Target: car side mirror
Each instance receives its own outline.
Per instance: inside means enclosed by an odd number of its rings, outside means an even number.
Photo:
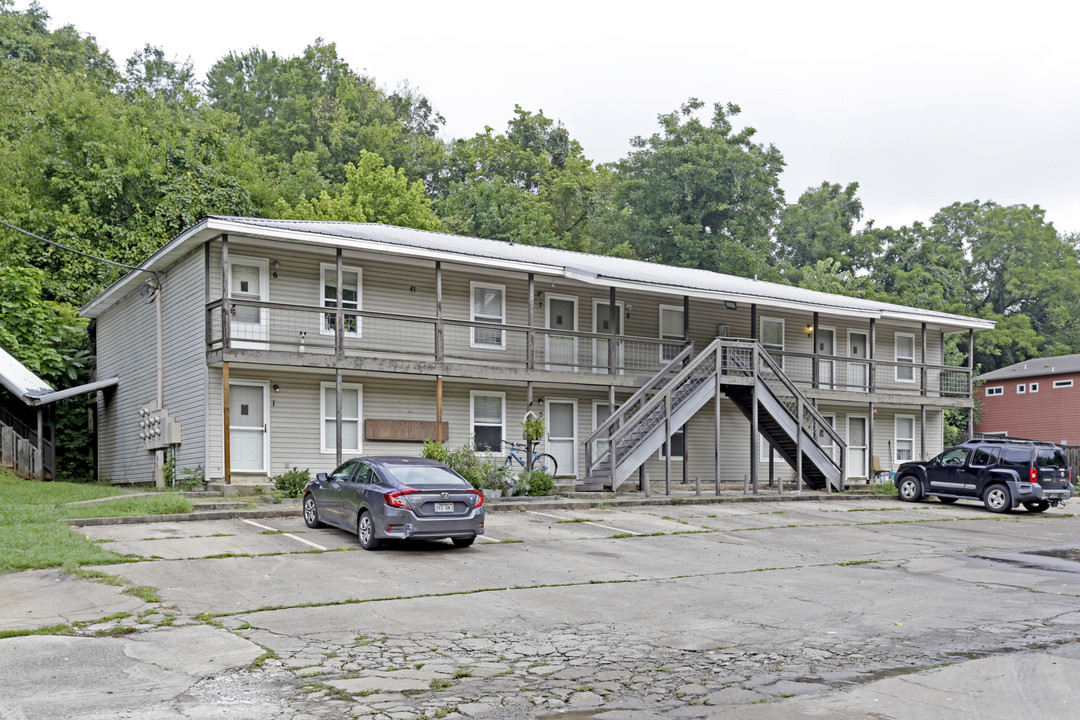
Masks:
[[[323,483],[327,482],[327,474],[325,473],[317,473],[316,478],[318,481]]]

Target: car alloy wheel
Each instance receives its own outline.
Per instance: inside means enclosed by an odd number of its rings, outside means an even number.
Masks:
[[[361,547],[366,550],[375,550],[380,546],[381,541],[375,537],[375,529],[371,514],[367,511],[363,511],[360,516],[358,521],[357,530],[358,537]]]
[[[987,487],[983,497],[985,507],[992,512],[999,513],[1009,512],[1011,509],[1011,497],[1006,486],[998,484]]]
[[[900,482],[898,489],[899,498],[907,502],[916,502],[921,496],[921,485],[918,479],[911,476],[905,476]]]
[[[319,519],[317,506],[314,498],[310,493],[304,497],[303,506],[303,513],[305,524],[310,528],[319,528],[324,525]]]

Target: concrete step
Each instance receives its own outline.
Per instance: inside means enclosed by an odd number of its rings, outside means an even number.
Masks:
[[[205,501],[193,503],[193,510],[196,512],[215,510],[227,510],[244,509],[248,508],[249,503],[245,502],[229,502],[225,501],[221,502]]]
[[[212,482],[208,484],[207,491],[215,494],[219,497],[225,497],[241,495],[255,495],[268,494],[273,492],[275,488],[273,483],[237,483],[227,484],[220,482]]]

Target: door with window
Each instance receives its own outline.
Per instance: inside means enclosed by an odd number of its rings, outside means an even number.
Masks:
[[[547,398],[546,403],[547,437],[546,450],[555,458],[561,475],[577,475],[577,461],[577,402],[571,399],[555,399]]]
[[[247,383],[229,382],[229,393],[230,471],[241,473],[266,473],[267,437],[267,385],[259,383]]]
[[[818,327],[817,341],[817,354],[830,356],[835,355],[835,329],[830,327]],[[819,388],[828,389],[834,389],[835,362],[830,359],[818,359],[818,370]]]
[[[547,338],[546,355],[549,370],[575,371],[578,359],[578,338],[571,335],[548,334]],[[577,332],[577,298],[548,295],[546,300],[547,314],[547,326],[550,330]]]
[[[847,419],[847,449],[848,453],[847,466],[847,478],[868,478],[867,469],[868,465],[867,428],[868,420],[866,416],[857,416],[849,415]]]
[[[593,323],[593,333],[608,335],[612,332],[611,326],[610,303],[597,300],[594,304]],[[601,373],[608,373],[609,363],[609,352],[610,339],[595,339],[593,343],[594,353],[594,372]],[[616,341],[616,354],[615,359],[616,373],[622,374],[623,360],[623,345],[622,341]],[[622,302],[617,302],[616,306],[614,335],[622,335],[621,323],[623,308]]]
[[[243,259],[239,258],[229,261],[229,299],[242,301],[263,302],[268,301],[268,261],[256,259]],[[269,318],[268,309],[255,306],[239,305],[230,305],[230,334],[233,348],[266,349],[269,337]]]
[[[848,361],[847,374],[848,390],[856,392],[869,392],[869,365],[864,362],[858,362],[856,360],[868,358],[868,333],[861,331],[850,330],[848,336],[848,356],[856,361]]]

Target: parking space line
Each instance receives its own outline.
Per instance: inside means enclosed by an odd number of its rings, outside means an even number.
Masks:
[[[594,525],[602,528],[632,535],[640,535],[641,533],[635,532],[601,524],[589,521],[585,521],[580,524]],[[534,511],[527,511],[528,513],[556,519],[559,520],[574,520],[574,518],[567,518]]]
[[[319,550],[327,550],[327,548],[289,533],[280,533],[285,536],[313,547]],[[241,518],[242,521],[249,524],[272,532],[279,533],[276,529],[268,526],[263,525],[248,519]]]

